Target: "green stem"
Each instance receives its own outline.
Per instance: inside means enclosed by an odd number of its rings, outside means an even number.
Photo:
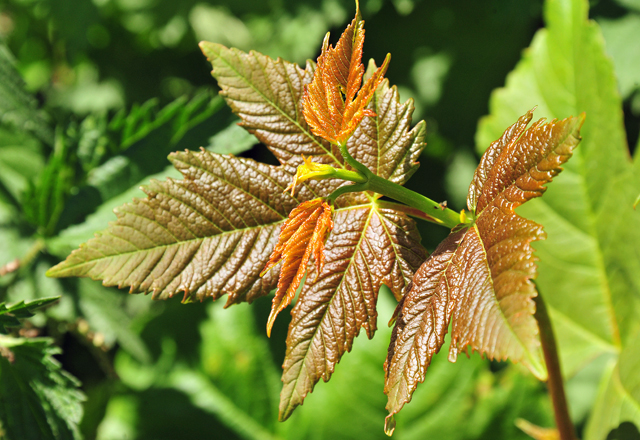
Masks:
[[[539,324],[541,342],[548,373],[548,378],[547,383],[554,410],[554,415],[559,435],[561,440],[576,440],[575,431],[574,427],[570,418],[568,408],[557,349],[556,342],[552,326],[544,300],[539,294],[535,299],[536,305],[536,312],[535,316]]]
[[[452,229],[463,222],[459,213],[447,208],[432,200],[420,194],[406,188],[402,186],[370,173],[369,179],[367,183],[367,189],[386,196],[405,204],[418,209],[430,217],[435,219],[434,223],[440,224],[448,228]]]
[[[346,162],[357,171],[357,173],[366,178],[366,183],[341,187],[329,197],[334,201],[338,196],[348,192],[369,190],[388,197],[421,211],[426,215],[418,216],[427,220],[444,226],[452,229],[461,223],[471,223],[471,219],[462,220],[460,214],[422,195],[393,182],[380,177],[371,172],[367,167],[353,158],[347,150],[346,145],[339,144],[338,146]],[[335,195],[338,191],[339,195]],[[346,179],[354,181],[353,179]]]

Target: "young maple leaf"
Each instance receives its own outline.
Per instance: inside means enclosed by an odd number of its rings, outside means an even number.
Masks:
[[[324,265],[324,242],[328,233],[333,229],[333,223],[331,219],[332,208],[321,199],[314,199],[302,203],[290,212],[289,217],[282,226],[278,241],[265,268],[261,274],[263,275],[279,262],[283,261],[278,282],[278,288],[272,302],[272,308],[267,325],[267,334],[270,336],[272,326],[278,313],[289,305],[295,294],[306,272],[307,264],[313,254],[318,274]]]
[[[523,116],[489,147],[483,156],[470,185],[467,203],[476,220],[472,226],[453,231],[416,272],[410,288],[396,308],[394,329],[385,366],[386,374],[385,392],[388,396],[386,431],[393,432],[393,417],[409,400],[418,383],[423,381],[432,356],[440,350],[450,322],[452,330],[449,358],[453,363],[460,352],[466,352],[468,347],[491,359],[521,361],[538,377],[544,378],[546,374],[541,357],[533,297],[538,296],[532,281],[536,274],[535,258],[530,243],[545,237],[541,226],[516,214],[514,209],[530,199],[541,196],[546,189],[544,185],[563,169],[559,166],[568,160],[580,140],[579,131],[585,116],[569,118],[545,124],[543,118],[524,131],[532,117],[533,109]]]
[[[111,286],[129,287],[131,292],[153,292],[153,299],[164,299],[183,294],[186,300],[216,299],[228,294],[226,305],[255,300],[277,287],[279,271],[277,267],[260,277],[277,244],[279,234],[291,211],[306,201],[326,197],[345,182],[335,179],[303,181],[294,194],[282,192],[291,183],[303,155],[317,164],[345,167],[336,146],[314,133],[303,116],[303,95],[317,68],[309,61],[305,69],[281,59],[275,60],[256,52],[246,53],[214,43],[201,42],[200,46],[211,63],[223,97],[241,120],[241,125],[256,136],[279,160],[280,166],[267,165],[249,159],[215,154],[207,151],[174,153],[169,157],[184,178],[151,182],[145,190],[148,196],[116,209],[117,219],[105,230],[73,252],[66,260],[48,271],[49,276],[87,276]],[[328,381],[342,355],[349,350],[362,327],[371,339],[377,326],[376,300],[380,286],[385,283],[398,299],[426,255],[415,222],[392,204],[379,201],[376,193],[343,194],[336,202],[333,215],[334,227],[324,243],[324,267],[309,264],[288,332],[279,419],[286,419],[321,378]],[[412,102],[400,103],[396,88],[375,80],[360,99],[372,117],[363,118],[345,145],[349,153],[380,177],[402,185],[418,169],[417,159],[424,147],[425,129],[424,121],[411,128]],[[361,40],[361,23],[353,34]],[[360,61],[345,49],[340,52]]]
[[[321,54],[317,61],[317,67],[313,80],[306,88],[303,100],[303,114],[313,133],[335,144],[344,144],[365,116],[374,117],[375,113],[366,107],[378,87],[383,80],[390,60],[390,54],[386,57],[384,62],[367,80],[360,89],[365,68],[361,62],[364,39],[364,24],[358,8],[354,19],[341,36],[335,48],[328,46],[329,33],[324,39]]]

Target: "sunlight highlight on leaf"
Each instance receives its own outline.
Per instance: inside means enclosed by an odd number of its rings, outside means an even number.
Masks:
[[[357,9],[355,18],[343,33],[335,47],[330,47],[328,42],[329,34],[324,39],[321,54],[317,61],[317,68],[312,81],[306,88],[303,100],[303,113],[314,134],[320,136],[334,144],[344,144],[365,116],[374,117],[375,113],[366,107],[378,87],[383,80],[390,60],[390,54],[386,57],[383,65],[374,72],[360,88],[365,68],[361,62],[364,39],[364,24]]]
[[[453,231],[416,273],[411,287],[399,304],[395,313],[396,322],[385,367],[387,374],[385,392],[388,396],[389,421],[409,400],[418,383],[424,381],[426,370],[432,358],[441,348],[450,323],[452,327],[449,361],[455,362],[458,354],[470,348],[491,359],[520,361],[541,379],[546,375],[540,353],[537,324],[534,318],[535,306],[532,299],[537,293],[531,280],[536,276],[535,258],[530,243],[545,237],[542,227],[517,215],[513,210],[526,201],[539,196],[545,191],[544,185],[562,170],[561,164],[568,160],[580,139],[579,131],[585,116],[546,123],[542,119],[524,131],[533,116],[531,111],[522,117],[491,145],[481,160],[469,189],[468,207],[476,219],[474,226]]]
[[[261,277],[278,263],[283,261],[278,282],[278,287],[272,303],[272,309],[267,324],[267,335],[270,336],[272,327],[279,312],[290,304],[307,270],[307,265],[312,255],[315,261],[317,274],[321,271],[324,264],[324,242],[328,234],[333,228],[333,223],[331,219],[332,211],[331,207],[321,199],[314,199],[301,204],[290,212],[289,217],[282,226],[278,241],[265,268],[262,272]]]

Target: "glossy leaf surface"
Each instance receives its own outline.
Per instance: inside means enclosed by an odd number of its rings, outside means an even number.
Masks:
[[[356,10],[356,16],[341,36],[335,48],[328,45],[329,34],[325,37],[313,81],[307,86],[303,100],[303,112],[305,119],[312,129],[313,133],[335,144],[344,144],[365,116],[376,116],[373,112],[366,107],[383,78],[389,62],[388,55],[382,66],[373,72],[361,88],[364,67],[361,61],[364,39],[364,23]]]
[[[477,136],[479,146],[497,134],[497,126],[514,117],[513,109],[519,106],[539,105],[539,112],[549,117],[586,112],[587,116],[582,133],[584,140],[562,174],[542,198],[523,206],[519,212],[545,225],[548,240],[536,244],[536,254],[540,259],[537,285],[548,306],[557,337],[565,377],[570,377],[598,358],[613,356],[622,362],[622,353],[634,353],[629,348],[638,344],[637,333],[640,326],[640,213],[632,208],[640,186],[640,156],[631,157],[625,136],[621,99],[612,62],[598,25],[588,19],[588,3],[582,0],[549,1],[545,9],[546,29],[538,32],[524,57],[509,76],[505,87],[495,92],[490,103],[491,114],[481,121]],[[621,422],[631,420],[640,427],[640,416],[627,413],[627,419],[615,419],[617,403],[628,398],[612,372],[621,370],[614,365],[602,374],[596,408],[612,408],[605,418],[603,413],[594,411],[585,434],[587,440],[602,439]],[[575,407],[585,402],[568,402]]]
[[[568,160],[580,139],[579,132],[583,118],[570,118],[545,124],[542,119],[524,131],[532,116],[531,110],[493,143],[482,158],[469,189],[468,208],[477,218],[473,226],[456,230],[445,240],[415,274],[411,288],[396,309],[396,321],[386,365],[387,375],[385,390],[389,397],[387,408],[391,418],[409,399],[418,382],[422,382],[433,355],[439,351],[450,324],[452,329],[449,359],[454,362],[458,354],[470,348],[491,359],[521,362],[542,379],[546,375],[540,353],[537,324],[533,316],[535,308],[532,298],[537,294],[531,279],[535,278],[535,260],[530,243],[545,237],[541,226],[516,214],[513,210],[523,203],[542,194],[547,183],[561,170],[560,165]]]
[[[53,276],[86,276],[103,280],[104,284],[131,288],[132,292],[153,292],[153,298],[167,298],[183,292],[185,300],[216,299],[228,293],[227,305],[244,301],[250,302],[275,288],[280,270],[289,264],[286,260],[260,278],[263,267],[277,263],[277,258],[268,263],[285,220],[297,204],[327,196],[343,182],[335,180],[307,181],[292,195],[282,192],[291,181],[303,154],[316,162],[343,167],[339,151],[328,142],[312,133],[302,114],[302,98],[305,86],[311,82],[315,66],[308,64],[305,70],[283,60],[276,61],[256,52],[245,53],[216,44],[203,42],[201,47],[213,65],[213,73],[228,103],[241,119],[241,125],[265,144],[282,164],[270,166],[247,159],[202,152],[172,153],[171,160],[184,176],[183,180],[153,181],[145,190],[148,197],[117,209],[118,221],[70,255],[67,260],[49,271]],[[309,264],[309,258],[296,259],[295,284],[303,282],[287,340],[280,408],[280,419],[286,419],[320,379],[328,380],[342,354],[349,351],[362,326],[370,338],[376,330],[378,289],[385,283],[399,299],[410,278],[426,257],[414,221],[401,212],[381,208],[375,201],[380,195],[357,193],[341,196],[336,202],[333,218],[335,227],[324,244],[324,266]],[[346,148],[377,174],[401,184],[417,169],[417,159],[424,145],[424,122],[411,129],[412,103],[400,104],[396,88],[382,82],[381,69],[373,69],[366,75],[370,90],[363,94],[356,110],[371,114],[359,126],[352,124],[355,132]],[[289,303],[296,289],[277,292],[272,318]],[[312,248],[316,263],[322,259],[319,245]],[[361,65],[356,76],[363,76]],[[321,223],[329,224],[325,214]]]

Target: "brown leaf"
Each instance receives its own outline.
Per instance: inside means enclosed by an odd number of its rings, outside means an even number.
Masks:
[[[420,244],[420,238],[413,220],[393,210],[381,209],[374,203],[336,211],[334,218],[335,226],[325,245],[325,264],[316,281],[316,269],[312,266],[294,309],[287,339],[287,351],[283,367],[283,387],[280,406],[280,420],[286,419],[312,389],[320,378],[328,381],[342,355],[351,349],[353,341],[363,326],[370,339],[376,330],[377,313],[376,309],[377,295],[381,284],[387,284],[398,298],[401,294],[416,268],[424,261],[426,253]]]
[[[467,352],[467,347],[492,359],[520,361],[541,379],[546,375],[540,355],[537,324],[534,318],[535,306],[532,299],[537,293],[531,280],[536,276],[535,258],[530,243],[545,237],[541,226],[514,213],[515,207],[543,193],[545,184],[561,171],[560,165],[567,160],[580,139],[579,132],[584,117],[570,118],[545,124],[542,119],[523,132],[533,115],[530,111],[509,128],[500,139],[492,144],[481,160],[469,190],[468,207],[476,216],[475,225],[461,230],[454,230],[414,275],[412,286],[396,309],[396,322],[385,367],[387,373],[385,392],[389,397],[387,425],[391,426],[393,417],[410,398],[418,383],[424,381],[425,373],[433,355],[441,349],[450,321],[452,330],[449,359],[454,362],[459,352]]]
[[[361,88],[364,67],[361,62],[364,39],[364,24],[358,10],[354,19],[341,36],[335,48],[329,46],[328,41],[329,35],[325,36],[321,54],[317,61],[317,68],[312,81],[306,88],[303,100],[303,114],[313,133],[335,144],[344,144],[365,116],[376,116],[373,112],[365,107],[382,81],[390,59],[389,54],[381,67],[376,70]]]
[[[425,145],[426,125],[424,121],[420,121],[416,126],[411,129],[412,114],[414,110],[413,101],[409,100],[402,104],[399,101],[399,95],[396,87],[389,87],[388,81],[384,80],[378,88],[367,108],[375,113],[376,117],[364,118],[347,142],[347,148],[352,156],[371,170],[374,174],[399,184],[404,184],[419,167],[417,161]],[[376,71],[375,66],[372,62],[368,71]]]
[[[110,286],[130,287],[131,292],[153,291],[153,297],[164,299],[184,291],[185,298],[201,300],[208,296],[216,299],[229,292],[228,304],[244,301],[250,302],[274,289],[278,272],[259,278],[260,270],[265,266],[276,243],[281,225],[290,211],[301,202],[327,194],[336,187],[335,181],[309,182],[302,185],[295,198],[283,191],[293,175],[294,167],[275,167],[246,159],[201,152],[186,151],[172,154],[171,160],[184,176],[183,180],[152,181],[145,190],[149,197],[116,209],[118,220],[48,272],[52,276],[88,276]]]
[[[221,89],[221,94],[232,109],[243,121],[239,124],[253,134],[272,151],[281,163],[291,161],[296,164],[302,161],[301,155],[311,156],[315,162],[341,166],[342,158],[337,149],[328,142],[312,133],[302,114],[302,101],[305,85],[311,82],[314,74],[314,65],[309,62],[304,70],[295,64],[280,59],[274,60],[264,55],[254,51],[247,53],[215,43],[201,42],[200,48],[213,66],[212,74],[216,79]]]
[[[302,203],[290,212],[289,217],[283,224],[276,246],[265,268],[261,274],[261,277],[279,262],[283,261],[278,282],[278,288],[272,302],[272,308],[267,325],[267,335],[270,336],[272,326],[278,313],[290,304],[306,272],[308,262],[313,254],[316,265],[317,273],[322,269],[324,261],[324,242],[328,233],[332,230],[331,207],[321,199],[315,199]]]

